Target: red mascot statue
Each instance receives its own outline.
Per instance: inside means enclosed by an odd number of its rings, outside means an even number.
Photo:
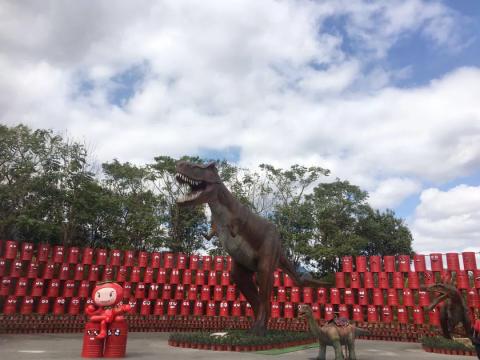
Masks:
[[[85,326],[82,353],[82,357],[88,358],[105,357],[113,358],[125,356],[128,327],[122,314],[131,311],[130,305],[124,305],[120,302],[123,297],[123,289],[118,283],[107,282],[96,286],[93,291],[92,298],[95,305],[88,305],[84,311],[90,319]]]

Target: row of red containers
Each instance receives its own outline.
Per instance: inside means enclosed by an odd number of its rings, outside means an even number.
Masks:
[[[55,246],[52,247],[48,244],[38,244],[36,252],[33,243],[23,242],[19,245],[17,241],[11,240],[5,240],[5,250],[0,253],[1,257],[8,260],[30,261],[34,259],[38,262],[46,262],[61,263],[90,265],[94,264],[102,266],[108,265],[133,267],[133,266],[158,268],[162,267],[168,269],[172,268],[197,270],[198,269],[222,271],[223,270],[231,270],[231,258],[227,256],[193,255],[189,256],[181,253],[177,254],[161,252],[154,252],[150,253],[145,251],[124,250],[113,250],[86,248]],[[17,251],[20,245],[20,252]]]
[[[417,289],[423,286],[427,286],[432,285],[440,281],[445,282],[449,282],[454,277],[457,288],[461,289],[480,288],[480,270],[476,270],[470,273],[463,270],[457,270],[452,276],[452,272],[445,270],[439,272],[426,271],[424,272],[395,272],[391,273],[383,272],[374,273],[370,272],[361,273],[355,272],[348,273],[342,272],[335,272],[335,286],[338,288],[374,288],[376,287],[384,289],[392,288],[401,289],[405,287],[412,289]]]
[[[343,272],[382,272],[393,272],[397,271],[402,272],[407,272],[411,271],[411,260],[409,255],[400,255],[396,256],[371,256],[367,258],[366,256],[356,256],[354,261],[354,256],[344,256],[341,260]],[[430,269],[427,269],[426,260],[426,256],[418,254],[413,255],[413,262],[414,270],[418,272],[423,272],[428,270],[435,271],[440,271],[444,270],[443,254],[439,253],[433,253],[429,255],[430,263]],[[462,252],[461,255],[463,262],[463,269],[469,271],[477,270],[476,257],[475,252]],[[460,270],[460,258],[459,253],[447,253],[445,256],[448,271],[456,271]]]

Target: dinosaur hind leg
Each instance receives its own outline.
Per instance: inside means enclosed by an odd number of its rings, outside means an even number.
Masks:
[[[258,315],[259,301],[259,296],[257,288],[254,283],[253,278],[253,272],[249,270],[240,264],[233,260],[232,267],[232,277],[235,283],[252,307],[254,314],[256,320]]]

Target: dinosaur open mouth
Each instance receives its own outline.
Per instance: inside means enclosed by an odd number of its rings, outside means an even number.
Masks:
[[[187,185],[187,189],[185,194],[181,195],[177,200],[178,203],[188,202],[196,199],[200,196],[207,186],[206,182],[199,180],[192,179],[185,175],[177,172],[176,176],[176,180],[182,185]]]

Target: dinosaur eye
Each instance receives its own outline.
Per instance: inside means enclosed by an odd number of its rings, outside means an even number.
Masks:
[[[110,298],[112,298],[114,294],[114,293],[112,290],[110,293]]]
[[[100,293],[97,293],[97,297],[100,298],[101,297]]]

